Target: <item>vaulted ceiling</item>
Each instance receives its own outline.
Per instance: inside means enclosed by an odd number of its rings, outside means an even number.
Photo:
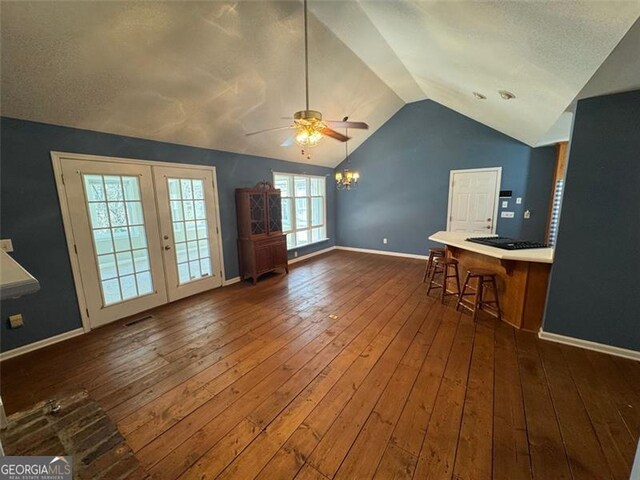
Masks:
[[[228,151],[334,166],[344,158],[344,144],[326,138],[308,160],[298,148],[278,146],[289,134],[285,131],[246,137],[245,132],[287,125],[293,112],[304,108],[302,8],[299,1],[267,2],[1,2],[1,114],[5,116]],[[640,2],[612,1],[558,2],[310,1],[310,107],[322,111],[326,119],[364,120],[372,127],[367,131],[350,131],[349,149],[354,149],[406,103],[429,98],[530,145],[538,145],[548,132],[567,127],[561,116],[640,15]],[[517,98],[505,102],[496,94],[501,88],[513,92]],[[486,95],[487,100],[476,100],[473,90]]]

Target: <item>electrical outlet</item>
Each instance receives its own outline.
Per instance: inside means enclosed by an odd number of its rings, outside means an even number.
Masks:
[[[387,238],[383,238],[383,244],[387,244],[388,243],[388,239]]]
[[[13,248],[12,241],[11,239],[4,239],[0,240],[0,248],[6,252],[9,253],[9,252],[13,252]]]
[[[17,314],[9,316],[9,322],[10,328],[15,329],[23,326],[23,318],[21,314]]]
[[[530,219],[531,216],[531,212],[528,210],[527,209],[524,213],[524,219]]]
[[[294,258],[297,258],[298,256],[298,252],[296,251],[294,251]]]
[[[522,202],[522,197],[517,197],[516,200],[516,204],[521,204]]]

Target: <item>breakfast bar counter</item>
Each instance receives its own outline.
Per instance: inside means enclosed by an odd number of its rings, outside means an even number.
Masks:
[[[537,332],[542,324],[550,269],[553,261],[553,248],[536,248],[517,250],[507,250],[467,241],[465,238],[487,236],[466,232],[447,232],[441,231],[429,236],[430,240],[446,245],[447,256],[458,260],[460,269],[461,283],[464,279],[466,269],[473,267],[496,271],[499,297],[503,320],[518,328]]]

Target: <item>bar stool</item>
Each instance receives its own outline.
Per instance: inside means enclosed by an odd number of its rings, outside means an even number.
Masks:
[[[433,288],[441,288],[441,303],[444,303],[445,296],[450,295],[459,296],[460,292],[460,286],[458,272],[458,262],[456,259],[444,257],[435,257],[433,261],[433,268],[431,268],[429,286],[427,292],[427,296]],[[450,278],[455,278],[455,283],[457,288],[457,292],[452,292],[447,290],[447,280]],[[435,278],[439,273],[442,277],[442,283],[438,283]]]
[[[474,322],[476,321],[479,311],[483,310],[501,321],[501,315],[497,287],[495,279],[497,274],[493,271],[479,268],[469,268],[466,273],[465,280],[456,305],[456,310],[461,306],[472,312],[472,318]],[[485,287],[493,290],[493,300],[484,300]],[[473,303],[469,304],[463,301],[465,295],[475,295]],[[475,289],[470,283],[473,278],[477,278],[477,283]],[[491,305],[490,309],[485,308],[486,305]],[[473,291],[467,293],[467,289]]]
[[[445,248],[429,248],[429,258],[428,258],[423,278],[423,283],[426,281],[430,274],[431,269],[433,265],[434,258],[439,257],[445,257]]]

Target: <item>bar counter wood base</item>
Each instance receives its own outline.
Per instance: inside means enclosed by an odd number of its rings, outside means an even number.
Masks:
[[[462,234],[455,232],[438,232],[429,239],[447,244],[447,256],[458,259],[460,272],[463,277],[468,267],[483,268],[495,271],[502,314],[502,319],[517,328],[537,332],[541,329],[545,306],[548,282],[553,253],[552,249],[542,249],[522,251],[508,251],[467,242],[464,238],[474,236],[473,234]]]
[[[450,246],[447,249],[447,255],[458,260],[461,275],[470,267],[491,269],[498,274],[496,278],[503,320],[518,328],[538,332],[542,324],[549,274],[551,265],[524,261],[502,260],[481,254]]]

